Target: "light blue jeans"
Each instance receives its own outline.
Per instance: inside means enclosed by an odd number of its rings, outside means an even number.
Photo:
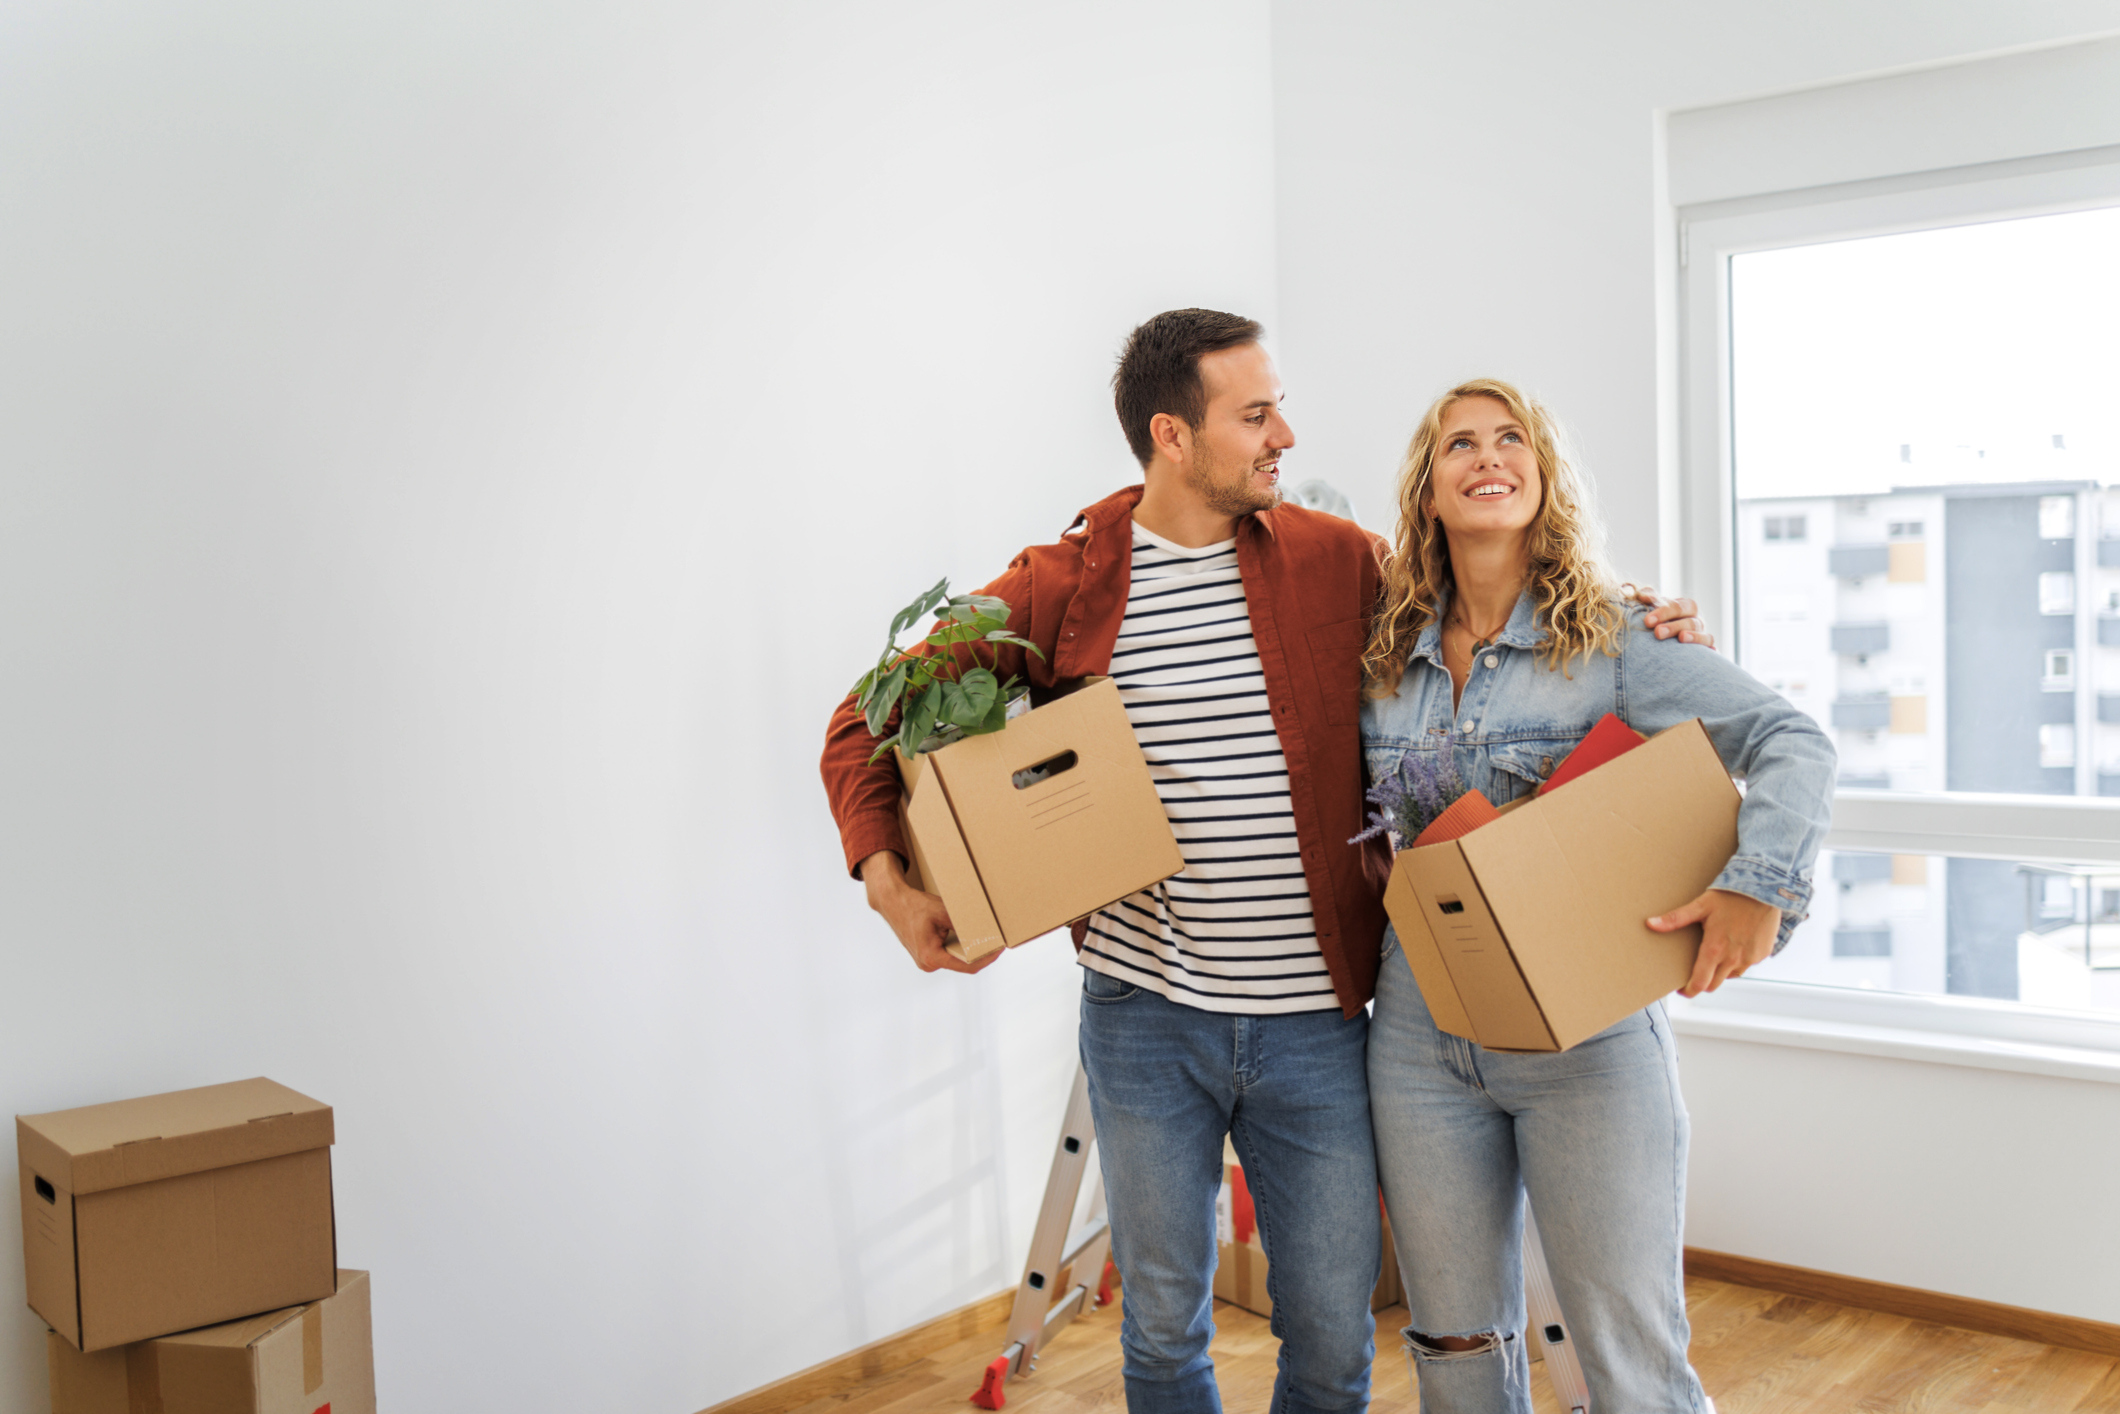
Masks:
[[[1413,1324],[1403,1335],[1418,1374],[1422,1414],[1531,1414],[1521,1255],[1523,1197],[1529,1192],[1563,1312],[1599,1414],[1692,1414],[1708,1407],[1686,1354],[1690,1337],[1680,1265],[1688,1128],[1668,1019],[1660,1002],[1559,1054],[1496,1053],[1437,1029],[1392,931],[1387,931],[1369,1042],[1370,1087],[1379,1164]],[[1437,1340],[1494,1336],[1481,1350],[1444,1352]]]
[[[1217,1414],[1221,1407],[1211,1365],[1212,1282],[1217,1260],[1215,1210],[1227,1134],[1245,1170],[1267,1259],[1272,1330],[1281,1343],[1271,1414],[1365,1410],[1374,1350],[1370,1297],[1379,1271],[1381,1238],[1366,1074],[1367,1018],[1330,1012],[1277,1016],[1232,1016],[1185,1007],[1107,975],[1084,969],[1080,1042],[1109,1207],[1115,1260],[1124,1279],[1123,1370],[1129,1414]]]

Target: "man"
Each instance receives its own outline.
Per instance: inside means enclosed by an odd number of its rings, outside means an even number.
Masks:
[[[1010,628],[1040,646],[1045,658],[1006,648],[998,672],[1023,674],[1040,696],[1091,673],[1114,677],[1186,861],[1181,873],[1074,925],[1084,976],[1080,1041],[1125,1297],[1122,1345],[1128,1408],[1136,1414],[1220,1410],[1210,1358],[1216,1203],[1225,1135],[1243,1161],[1269,1262],[1274,1331],[1282,1342],[1273,1408],[1290,1414],[1365,1408],[1373,1349],[1368,1298],[1379,1269],[1378,1203],[1366,1084],[1367,1012],[1378,969],[1389,847],[1346,844],[1363,826],[1359,658],[1377,593],[1381,542],[1348,520],[1281,503],[1278,461],[1295,442],[1259,324],[1237,316],[1193,308],[1160,314],[1131,333],[1114,379],[1116,411],[1145,480],[1087,508],[1059,543],[1026,549],[985,592],[1011,604]],[[867,763],[874,744],[850,699],[833,716],[822,767],[850,867],[920,968],[977,972],[1000,954],[967,965],[945,952],[951,925],[940,899],[906,883],[894,767]],[[1684,601],[1661,611],[1666,633],[1699,628]]]

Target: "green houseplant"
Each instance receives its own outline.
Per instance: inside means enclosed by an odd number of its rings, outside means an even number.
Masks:
[[[980,595],[949,596],[946,577],[905,607],[892,620],[885,650],[851,690],[869,732],[880,740],[871,762],[895,747],[909,754],[934,750],[964,737],[1002,730],[1011,704],[1029,692],[1029,685],[1013,675],[1005,682],[998,680],[999,648],[1010,643],[1044,657],[1038,647],[1007,629],[1010,606],[997,596]],[[905,649],[898,646],[899,635],[930,613],[938,614],[938,625],[924,640]],[[896,730],[886,734],[894,710],[900,714]],[[991,657],[987,665],[978,662],[981,645]]]

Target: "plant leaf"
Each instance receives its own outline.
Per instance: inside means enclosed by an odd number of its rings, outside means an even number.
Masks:
[[[881,736],[892,710],[902,698],[906,689],[907,663],[901,662],[875,684],[873,693],[865,708],[865,722],[872,736]]]
[[[893,645],[901,633],[932,611],[947,596],[948,582],[946,577],[899,612],[892,621],[890,632],[890,641]]]
[[[953,686],[954,693],[943,719],[952,724],[968,729],[976,728],[990,713],[1000,694],[999,684],[992,673],[984,668],[975,668],[965,673]]]
[[[900,744],[908,755],[914,754],[934,729],[939,708],[941,692],[932,687],[918,697],[905,712],[900,737]]]

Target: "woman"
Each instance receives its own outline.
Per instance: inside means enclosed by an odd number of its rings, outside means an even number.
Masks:
[[[1482,379],[1453,388],[1427,411],[1401,467],[1399,530],[1364,662],[1363,742],[1372,779],[1390,777],[1410,752],[1427,780],[1444,767],[1498,805],[1533,790],[1608,711],[1646,734],[1700,716],[1727,768],[1746,779],[1737,854],[1707,892],[1649,925],[1665,932],[1701,923],[1704,939],[1685,996],[1709,990],[1771,954],[1805,913],[1810,868],[1826,828],[1835,753],[1815,723],[1717,654],[1657,638],[1598,575],[1583,495],[1544,410],[1506,383]],[[1688,1126],[1661,1002],[1562,1053],[1498,1054],[1436,1028],[1392,931],[1387,932],[1368,1053],[1372,1111],[1384,1188],[1412,1315],[1405,1338],[1426,1414],[1529,1414],[1520,1251],[1523,1199],[1527,1189],[1596,1409],[1634,1414],[1711,1409],[1686,1358],[1689,1335],[1679,1263]]]

